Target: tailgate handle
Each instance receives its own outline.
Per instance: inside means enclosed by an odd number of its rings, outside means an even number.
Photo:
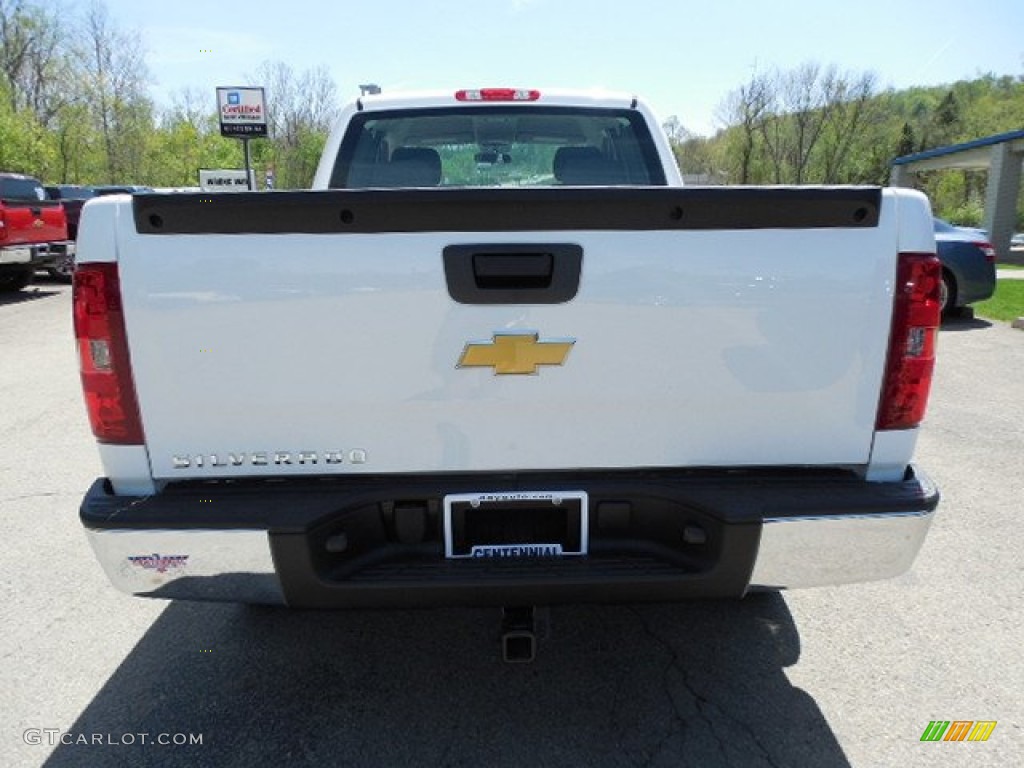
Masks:
[[[553,274],[553,255],[549,253],[474,253],[472,257],[474,277],[477,287],[484,290],[505,288],[522,290],[531,289],[542,289],[550,287]]]
[[[574,244],[499,244],[455,245],[444,247],[443,256],[448,292],[455,301],[466,304],[548,304],[563,303],[572,299],[578,291],[582,261],[582,248]]]

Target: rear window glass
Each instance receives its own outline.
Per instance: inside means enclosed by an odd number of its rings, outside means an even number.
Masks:
[[[336,188],[420,187],[490,187],[662,185],[666,182],[652,138],[640,113],[630,110],[559,108],[475,107],[356,114],[343,140],[329,186]]]
[[[61,185],[55,188],[58,192],[58,197],[64,199],[79,199],[83,200],[90,199],[96,196],[94,191],[91,187],[81,186],[67,186]]]
[[[0,198],[11,200],[20,200],[41,201],[47,199],[45,191],[40,183],[32,179],[22,179],[0,178]]]

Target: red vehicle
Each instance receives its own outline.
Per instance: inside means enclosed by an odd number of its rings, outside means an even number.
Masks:
[[[62,202],[67,219],[69,238],[77,241],[77,231],[82,208],[87,201],[98,195],[92,186],[64,184],[46,185],[45,190],[49,199]]]
[[[49,200],[41,183],[36,179],[20,174],[0,173],[0,291],[12,291],[20,289],[31,282],[35,269],[52,269],[60,259],[65,259],[74,253],[74,243],[69,240],[66,216],[61,202]]]

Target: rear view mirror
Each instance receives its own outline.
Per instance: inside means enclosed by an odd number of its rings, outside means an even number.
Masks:
[[[508,153],[501,153],[494,151],[477,152],[474,157],[476,163],[489,165],[502,164],[511,164],[511,155]]]

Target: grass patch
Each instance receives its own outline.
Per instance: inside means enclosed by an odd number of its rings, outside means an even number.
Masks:
[[[976,314],[991,319],[1007,322],[1011,322],[1019,317],[1024,317],[1024,280],[1005,280],[997,280],[997,286],[994,296],[987,300],[973,304]]]
[[[997,263],[997,270],[1024,270],[1024,265],[1007,264],[1001,263]]]

